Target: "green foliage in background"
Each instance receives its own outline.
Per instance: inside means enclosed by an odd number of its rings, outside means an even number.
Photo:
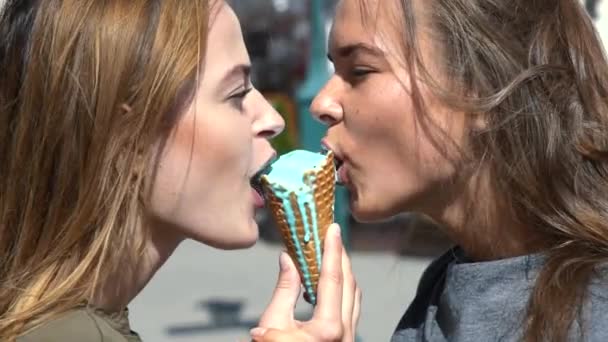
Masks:
[[[268,100],[278,113],[279,112],[285,121],[285,131],[271,141],[272,146],[276,149],[279,154],[283,154],[298,148],[299,143],[298,138],[297,111],[296,113],[295,104],[291,98],[282,94],[275,95],[268,95],[266,96]]]

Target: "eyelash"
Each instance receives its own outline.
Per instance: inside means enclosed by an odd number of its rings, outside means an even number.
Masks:
[[[369,74],[374,72],[374,70],[368,68],[360,67],[355,67],[351,69],[350,74],[353,78],[360,79],[364,78],[369,75]]]
[[[250,87],[243,90],[228,97],[228,100],[234,103],[236,101],[238,101],[238,103],[236,104],[240,105],[243,100],[243,99],[254,89]]]

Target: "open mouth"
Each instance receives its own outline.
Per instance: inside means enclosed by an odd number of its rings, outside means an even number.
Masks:
[[[336,183],[340,185],[344,184],[342,180],[338,171],[340,168],[344,163],[344,161],[334,153],[334,164],[336,172]],[[330,150],[327,146],[323,145],[321,147],[321,153],[323,154],[327,154],[331,151]]]
[[[272,163],[278,159],[278,157],[276,154],[271,158],[252,176],[250,180],[250,184],[253,189],[263,198],[265,198],[263,187],[261,181],[261,177],[266,174],[270,173]]]

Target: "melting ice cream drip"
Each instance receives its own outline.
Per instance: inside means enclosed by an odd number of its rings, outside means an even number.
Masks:
[[[287,223],[289,232],[289,239],[293,245],[295,257],[302,274],[302,282],[312,303],[316,304],[316,298],[309,266],[302,247],[312,243],[314,244],[315,261],[320,272],[322,260],[322,238],[319,234],[318,227],[318,209],[315,200],[315,191],[317,191],[317,173],[324,169],[328,160],[327,155],[303,151],[295,151],[280,158],[267,175],[262,176],[265,184],[271,188],[273,194],[279,200],[284,212],[284,218]],[[299,217],[302,224],[303,241],[299,241],[297,222]]]

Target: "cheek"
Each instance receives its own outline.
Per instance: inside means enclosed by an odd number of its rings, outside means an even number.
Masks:
[[[377,83],[368,85],[376,90],[353,96],[353,107],[349,112],[349,117],[344,119],[346,132],[344,139],[347,149],[357,154],[352,158],[359,163],[358,168],[365,173],[364,179],[375,179],[377,183],[377,174],[390,174],[415,182],[421,182],[427,178],[443,178],[452,173],[454,168],[450,164],[455,157],[454,148],[446,149],[462,139],[463,133],[462,123],[457,121],[432,101],[426,101],[426,108],[430,115],[429,120],[423,115],[416,112],[410,93],[400,82],[394,79],[379,79]],[[428,97],[425,89],[421,89],[423,97]]]
[[[221,117],[222,114],[235,115],[232,113],[218,113],[215,117],[191,114],[181,120],[175,128],[173,133],[163,146],[163,150],[159,160],[154,189],[155,193],[187,194],[196,192],[201,193],[208,192],[207,188],[219,181],[229,178],[234,181],[236,176],[246,175],[251,152],[250,127],[240,122],[243,120],[231,120],[228,116]]]
[[[199,176],[207,177],[211,182],[215,179],[223,179],[229,177],[241,176],[246,174],[251,156],[251,128],[246,119],[235,113],[217,110],[213,115],[198,115],[196,126],[192,130],[194,144],[190,143],[194,163],[197,167]]]
[[[346,111],[348,116],[344,119],[344,125],[347,132],[346,137],[350,136],[350,144],[359,151],[368,151],[375,156],[385,158],[395,158],[395,153],[400,154],[404,152],[403,148],[410,145],[409,140],[412,136],[411,131],[415,122],[410,97],[400,84],[391,78],[378,78],[377,82],[371,82],[363,92],[353,94],[350,108]]]
[[[443,165],[443,172],[451,173],[462,162],[467,150],[468,130],[469,125],[466,114],[461,112],[456,112],[447,108],[431,95],[428,90],[423,88],[422,91],[425,97],[426,113],[422,116],[416,118],[416,125],[419,129],[420,133],[421,149],[425,156],[424,160],[437,166]]]
[[[201,174],[206,172],[201,172],[198,161],[206,157],[203,148],[204,141],[199,141],[193,118],[190,115],[180,120],[167,140],[159,144],[160,154],[154,175],[154,179],[152,193],[152,203],[160,208],[171,207],[173,211],[178,204],[180,196],[183,197],[184,192],[193,180],[192,174]]]
[[[400,129],[408,118],[408,113],[411,112],[411,102],[405,90],[393,78],[379,77],[377,79],[368,81],[360,90],[352,93],[345,103],[349,106],[344,111],[348,114],[345,118],[345,125],[349,131],[357,135],[380,136],[393,135],[392,132]]]

